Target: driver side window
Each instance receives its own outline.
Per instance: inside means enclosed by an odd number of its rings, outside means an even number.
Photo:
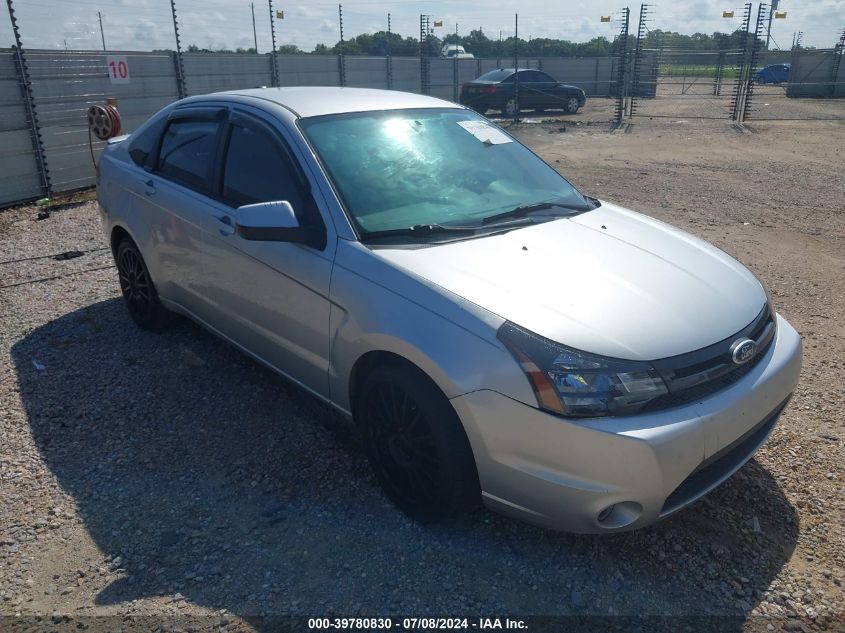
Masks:
[[[287,200],[299,214],[303,211],[303,196],[301,183],[287,154],[280,144],[263,125],[246,123],[242,117],[231,125],[227,151],[222,173],[222,197],[234,207],[261,202]]]

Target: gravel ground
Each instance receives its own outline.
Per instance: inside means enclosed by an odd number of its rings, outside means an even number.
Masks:
[[[588,193],[649,213],[712,241],[751,267],[768,284],[777,308],[804,335],[805,359],[801,385],[767,445],[733,478],[699,503],[650,528],[618,535],[580,536],[545,531],[484,511],[431,527],[415,524],[396,511],[380,493],[352,429],[322,405],[183,319],[158,336],[134,328],[124,310],[93,202],[71,205],[38,222],[34,206],[0,212],[0,433],[0,626],[23,630],[100,625],[109,629],[254,630],[275,630],[273,615],[616,615],[727,616],[718,620],[666,620],[672,629],[779,630],[845,630],[843,491],[845,299],[845,126],[829,123],[757,126],[743,135],[722,124],[636,124],[624,134],[562,121],[515,127],[523,139]],[[74,250],[86,252],[80,257],[60,261],[48,256]],[[606,629],[630,625],[630,620],[601,620]]]

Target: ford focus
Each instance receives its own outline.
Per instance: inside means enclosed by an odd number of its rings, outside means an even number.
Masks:
[[[386,495],[407,514],[424,520],[452,515],[478,504],[543,526],[578,532],[608,532],[642,527],[684,508],[720,484],[750,459],[769,436],[797,384],[801,362],[801,337],[775,310],[761,282],[736,260],[700,239],[647,216],[583,193],[516,139],[470,109],[427,96],[367,89],[302,87],[246,90],[192,97],[166,107],[129,136],[111,140],[99,161],[98,197],[129,316],[142,328],[161,329],[171,312],[184,315],[335,408],[359,428],[370,463]]]

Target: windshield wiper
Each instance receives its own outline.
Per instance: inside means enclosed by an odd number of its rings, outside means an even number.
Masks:
[[[420,224],[409,227],[366,232],[361,237],[366,241],[385,237],[402,236],[422,237],[436,234],[447,233],[457,233],[461,234],[474,233],[479,227],[461,226],[453,226],[437,224]]]
[[[562,208],[577,213],[585,212],[592,209],[590,207],[566,205],[562,203],[550,201],[546,201],[525,205],[520,205],[508,211],[486,217],[482,221],[483,225],[493,224],[505,219],[522,217],[530,213],[537,211],[555,208]]]

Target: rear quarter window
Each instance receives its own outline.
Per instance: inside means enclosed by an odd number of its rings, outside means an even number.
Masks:
[[[129,146],[129,154],[133,162],[140,167],[151,169],[154,167],[155,159],[154,153],[162,133],[167,122],[166,118],[163,118],[154,123],[132,136]]]

